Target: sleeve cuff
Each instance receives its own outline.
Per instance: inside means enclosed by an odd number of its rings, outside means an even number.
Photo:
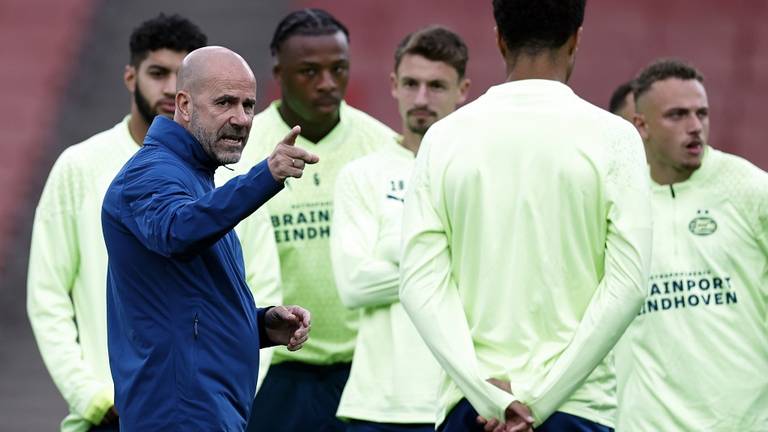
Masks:
[[[533,396],[529,393],[522,390],[516,390],[515,391],[513,387],[513,391],[517,400],[528,407],[534,419],[534,426],[537,427],[541,425],[544,420],[537,414],[540,410],[539,408],[533,399]]]
[[[112,386],[106,386],[93,396],[82,417],[91,423],[96,425],[100,424],[104,416],[107,412],[114,404],[114,392]]]
[[[278,345],[271,341],[266,332],[265,321],[265,316],[268,310],[275,306],[270,306],[263,308],[259,308],[257,312],[257,316],[259,339],[259,348],[266,348]]]
[[[269,168],[267,158],[252,167],[251,170],[245,175],[251,180],[258,191],[264,196],[263,201],[260,205],[267,201],[279,192],[285,187],[284,182],[279,182],[275,180]]]

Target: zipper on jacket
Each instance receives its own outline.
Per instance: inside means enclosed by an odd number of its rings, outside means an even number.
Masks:
[[[677,217],[676,194],[672,183],[669,186],[672,199],[672,218],[673,224],[672,228],[673,232],[672,233],[673,250],[674,256],[678,256],[678,236]]]
[[[197,339],[198,337],[198,322],[199,322],[197,313],[195,313],[193,325],[194,334],[194,338]]]

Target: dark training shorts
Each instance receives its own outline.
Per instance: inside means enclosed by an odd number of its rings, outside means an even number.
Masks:
[[[347,425],[335,417],[342,392],[350,373],[350,363],[342,363],[324,366],[295,362],[283,362],[271,366],[260,389],[255,396],[249,420],[246,428],[246,432],[292,432],[296,431],[317,432],[344,432]]]
[[[345,432],[434,432],[435,429],[433,424],[406,424],[384,423],[379,423],[356,420],[351,420]]]

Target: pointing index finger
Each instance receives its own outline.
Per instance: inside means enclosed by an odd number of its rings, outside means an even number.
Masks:
[[[297,125],[293,127],[283,140],[283,142],[287,145],[293,146],[298,135],[300,135],[301,131],[301,127]]]

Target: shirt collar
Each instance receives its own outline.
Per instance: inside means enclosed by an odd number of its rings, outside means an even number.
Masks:
[[[144,141],[144,146],[149,146],[154,145],[163,146],[167,148],[194,167],[200,169],[213,173],[219,164],[207,154],[200,143],[189,131],[179,124],[174,121],[162,116],[156,116],[149,128]]]
[[[534,94],[538,95],[544,93],[574,95],[573,90],[567,85],[559,81],[543,79],[526,79],[507,82],[493,86],[488,91],[489,94]]]

